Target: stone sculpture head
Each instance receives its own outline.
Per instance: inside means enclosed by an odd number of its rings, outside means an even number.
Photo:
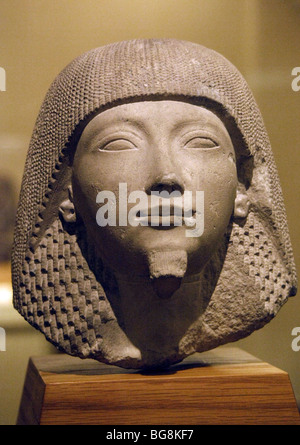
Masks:
[[[15,308],[35,327],[43,332],[48,340],[67,353],[129,368],[143,368],[168,366],[197,351],[202,351],[245,337],[271,320],[288,298],[296,293],[296,275],[281,191],[268,137],[258,108],[243,77],[225,58],[213,51],[193,43],[174,40],[137,40],[108,45],[88,52],[73,61],[55,80],[46,97],[37,121],[28,154],[18,209],[12,265]],[[162,197],[158,202],[151,199],[157,193]],[[171,209],[171,218],[166,212]]]

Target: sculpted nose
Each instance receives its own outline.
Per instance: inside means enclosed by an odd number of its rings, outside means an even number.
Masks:
[[[144,189],[149,196],[153,192],[158,192],[160,193],[164,191],[170,193],[177,191],[183,194],[185,187],[185,182],[183,181],[184,175],[184,165],[182,165],[181,159],[178,154],[176,145],[174,145],[170,139],[163,134],[161,137],[160,135],[151,148],[148,169],[149,176],[148,177],[148,186]]]
[[[179,191],[181,195],[182,194],[184,193],[184,187],[183,182],[176,173],[170,173],[169,174],[165,174],[158,176],[155,177],[155,178],[146,190],[147,195],[151,195],[151,192],[157,192],[162,193],[160,192],[165,191],[169,193],[169,194],[175,191]]]

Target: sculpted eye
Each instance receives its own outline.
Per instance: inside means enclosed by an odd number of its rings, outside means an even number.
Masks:
[[[113,140],[106,143],[98,149],[100,150],[98,151],[109,151],[114,152],[128,150],[136,149],[136,146],[130,141],[126,139],[119,138],[114,140]]]
[[[208,137],[197,136],[190,139],[189,139],[187,143],[185,143],[185,148],[200,149],[213,149],[219,147],[219,144],[209,137]]]

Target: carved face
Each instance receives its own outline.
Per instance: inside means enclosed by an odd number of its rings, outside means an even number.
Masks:
[[[149,253],[160,252],[170,258],[173,252],[182,252],[187,258],[186,274],[198,273],[211,256],[226,230],[233,211],[237,185],[237,177],[234,149],[229,135],[222,121],[212,112],[200,106],[180,101],[163,100],[138,102],[120,105],[100,113],[87,124],[80,138],[74,158],[72,183],[76,213],[80,215],[86,227],[89,238],[105,262],[116,271],[133,275],[149,275]],[[134,200],[135,192],[141,192],[150,208],[151,194],[163,191],[184,198],[189,195],[192,199],[187,218],[181,218],[181,223],[176,225],[174,218],[178,211],[175,201],[171,199],[170,224],[164,225],[162,205],[158,211],[158,225],[135,225],[124,217],[124,212],[133,214],[136,203],[140,203],[139,211],[135,211],[136,219],[147,216],[143,210],[144,202]],[[112,219],[102,228],[97,221],[97,213],[102,204],[106,206],[108,220],[110,211]],[[110,192],[107,196],[116,197],[115,203],[100,198],[99,192]],[[191,235],[193,229],[198,229],[199,236]],[[188,225],[192,222],[196,223],[192,228]]]
[[[15,307],[29,323],[41,330],[49,340],[68,353],[130,368],[166,366],[179,361],[196,351],[201,352],[244,337],[270,321],[290,296],[295,294],[297,280],[280,185],[268,136],[257,105],[244,79],[229,61],[215,52],[195,43],[168,39],[137,39],[96,48],[78,57],[63,70],[52,84],[41,108],[30,144],[16,219],[12,267]],[[175,225],[175,198],[168,198],[173,207],[169,225],[164,225],[163,204],[158,226],[130,224],[129,217],[136,204],[133,198],[140,192],[146,196],[146,206],[154,191],[159,192],[193,193],[191,220],[200,214],[199,236],[191,236],[190,219],[184,219],[184,225]],[[70,143],[78,136],[82,124],[86,124],[74,154]],[[148,217],[143,202],[134,219]],[[114,278],[97,257],[97,252],[114,273]],[[204,211],[197,200],[197,193],[204,194]],[[98,226],[102,217],[117,223]],[[238,182],[232,142],[238,157]],[[115,197],[109,205],[100,193]],[[203,98],[211,111],[198,105]],[[131,98],[141,101],[124,105]],[[194,105],[184,97],[195,97]],[[127,186],[119,195],[120,183]],[[222,235],[229,228],[228,241]]]

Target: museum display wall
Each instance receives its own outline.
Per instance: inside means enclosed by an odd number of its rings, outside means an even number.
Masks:
[[[56,76],[70,61],[84,52],[96,47],[119,41],[140,38],[171,38],[192,41],[216,50],[230,60],[244,76],[252,90],[261,112],[268,132],[279,174],[285,204],[296,265],[299,269],[300,259],[298,214],[300,209],[298,196],[300,159],[298,149],[300,138],[298,124],[300,108],[300,95],[292,70],[300,64],[300,9],[295,1],[228,0],[177,1],[174,9],[174,1],[91,1],[66,0],[62,2],[46,0],[2,0],[0,7],[0,36],[1,40],[0,65],[5,71],[5,86],[0,93],[0,177],[4,179],[1,183],[1,220],[7,219],[7,224],[2,223],[1,246],[3,254],[0,270],[0,324],[2,335],[2,350],[0,354],[0,424],[15,423],[29,356],[54,354],[58,351],[38,332],[28,325],[12,306],[10,278],[9,255],[13,215],[21,183],[26,154],[37,114],[50,84]],[[300,341],[297,337],[300,333],[300,303],[297,295],[291,298],[268,325],[234,344],[259,358],[288,372],[299,404],[300,402]]]

